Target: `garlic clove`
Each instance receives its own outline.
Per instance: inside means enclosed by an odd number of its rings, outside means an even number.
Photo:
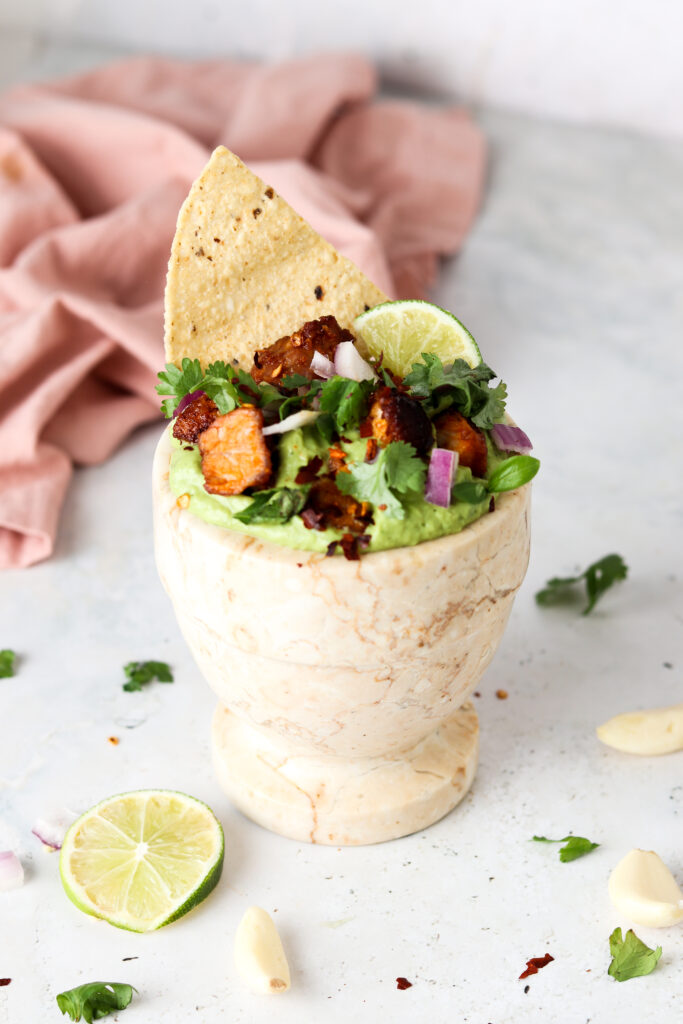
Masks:
[[[670,871],[655,852],[633,849],[619,862],[612,872],[608,885],[610,898],[617,909],[636,924],[648,927],[666,927],[683,920],[683,894]]]
[[[597,736],[605,744],[624,752],[643,755],[659,755],[675,752],[683,749],[683,703],[671,707],[623,713],[609,720],[597,728]]]
[[[235,963],[238,971],[253,992],[271,994],[287,991],[290,987],[290,972],[280,937],[272,919],[264,909],[252,905],[245,913],[238,927],[235,938]]]

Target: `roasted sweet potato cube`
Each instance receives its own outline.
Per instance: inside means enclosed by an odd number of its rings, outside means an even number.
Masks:
[[[295,374],[299,374],[311,379],[315,376],[311,363],[314,352],[318,351],[329,359],[333,359],[338,344],[343,341],[354,341],[353,335],[347,330],[341,328],[334,316],[325,316],[313,321],[307,322],[294,334],[280,339],[268,347],[257,351],[254,356],[254,365],[251,371],[253,379],[258,383],[267,382],[277,386],[286,377]]]
[[[454,410],[443,413],[434,422],[436,428],[437,446],[457,452],[459,457],[459,465],[470,468],[474,477],[485,478],[487,466],[487,447],[484,433],[459,412]]]
[[[340,491],[337,487],[332,477],[323,477],[316,480],[310,490],[307,501],[307,508],[313,510],[321,518],[316,528],[322,529],[330,528],[362,534],[373,519],[367,503],[358,501],[353,497]]]
[[[430,421],[419,402],[400,391],[384,386],[378,390],[374,396],[368,416],[361,430],[361,436],[366,436],[368,424],[372,434],[383,447],[394,441],[402,441],[413,445],[419,455],[426,455],[433,443],[433,433]]]
[[[241,494],[249,488],[263,488],[269,483],[272,470],[270,453],[263,435],[263,413],[252,406],[243,406],[217,418],[199,437],[198,441],[202,459],[202,470],[205,481],[205,489],[210,493],[228,496]]]
[[[196,443],[200,434],[207,429],[218,415],[218,408],[212,399],[207,395],[203,393],[188,404],[185,408],[176,418],[173,427],[173,436],[180,441],[192,444]]]

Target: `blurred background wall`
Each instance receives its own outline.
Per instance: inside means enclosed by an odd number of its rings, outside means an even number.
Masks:
[[[378,62],[387,88],[456,98],[472,106],[494,106],[583,123],[612,124],[655,133],[683,135],[683,0],[466,0],[254,0],[0,0],[0,86],[21,78],[60,73],[128,52],[153,52],[192,57],[209,56],[279,59],[317,51],[352,50],[363,52]]]

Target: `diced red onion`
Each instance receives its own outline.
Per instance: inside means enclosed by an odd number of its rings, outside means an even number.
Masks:
[[[312,360],[310,366],[317,376],[324,379],[329,379],[334,376],[336,372],[334,362],[318,351],[316,350],[313,354]]]
[[[349,341],[339,343],[335,352],[334,363],[336,374],[355,381],[370,380],[376,379],[375,371],[369,363],[364,360],[356,348],[353,342]]]
[[[189,405],[197,398],[205,394],[204,390],[196,390],[185,395],[178,404],[174,412],[174,417],[179,415]]]
[[[48,818],[40,818],[35,821],[32,832],[46,848],[52,851],[60,850],[66,832],[77,816],[71,812],[65,811]]]
[[[280,421],[263,428],[263,435],[266,436],[284,433],[311,424],[319,417],[320,413],[312,410],[301,410]]]
[[[446,508],[450,506],[452,484],[458,461],[458,454],[450,450],[435,447],[432,451],[428,468],[425,492],[425,500],[429,503]]]
[[[0,854],[0,891],[7,891],[21,887],[24,881],[24,870],[21,862],[14,852],[10,851],[2,851]]]
[[[516,426],[505,424],[495,424],[491,429],[490,433],[492,439],[499,450],[513,452],[521,454],[528,454],[532,449],[531,441],[523,430]]]

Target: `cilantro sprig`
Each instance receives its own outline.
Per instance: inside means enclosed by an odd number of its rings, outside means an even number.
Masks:
[[[143,686],[155,680],[164,683],[173,683],[174,679],[172,672],[168,664],[160,661],[145,661],[143,662],[130,662],[124,666],[124,672],[128,680],[122,687],[125,692],[136,692],[142,690]]]
[[[192,360],[185,357],[180,368],[171,363],[165,365],[165,370],[158,374],[159,382],[156,388],[157,394],[172,396],[162,401],[161,408],[166,418],[171,418],[182,399],[195,391],[202,390],[215,402],[220,414],[228,413],[240,405],[248,403],[264,406],[280,398],[279,392],[270,385],[258,385],[246,371],[220,360],[212,362],[204,372],[198,359]]]
[[[565,844],[559,851],[559,860],[564,863],[573,861],[581,857],[586,855],[599,846],[599,844],[580,836],[568,835],[560,839],[550,839],[546,837],[534,835],[532,841],[547,843],[558,843]]]
[[[535,594],[537,604],[545,607],[553,605],[574,603],[576,595],[575,585],[584,581],[588,602],[581,614],[588,615],[602,595],[617,582],[626,579],[629,569],[621,555],[609,554],[591,564],[582,572],[576,576],[563,578],[555,577],[547,581],[546,587]]]
[[[410,444],[398,441],[389,443],[385,448],[381,449],[374,462],[360,462],[348,464],[349,473],[337,473],[336,482],[340,490],[362,501],[368,501],[388,515],[397,518],[403,518],[405,514],[403,504],[398,495],[424,494],[426,465],[416,454],[415,448]]]
[[[239,512],[233,513],[233,517],[242,523],[247,524],[264,522],[272,524],[281,524],[286,522],[303,509],[306,499],[307,490],[285,487],[258,492],[254,496],[250,504]]]
[[[114,1012],[125,1009],[130,1004],[134,990],[132,986],[122,983],[113,983],[93,982],[64,991],[56,996],[57,1004],[63,1015],[68,1015],[72,1021],[77,1022],[83,1020],[88,1024],[101,1019]]]
[[[620,928],[616,928],[609,937],[610,952],[612,959],[607,973],[617,981],[621,982],[652,973],[657,965],[662,954],[662,946],[652,949],[636,936],[632,929],[628,930],[624,937]]]
[[[14,670],[16,654],[12,649],[4,649],[0,651],[0,678],[8,678],[14,676]]]
[[[422,362],[413,364],[411,372],[406,376],[404,382],[413,396],[424,400],[425,411],[433,417],[453,406],[473,422],[475,426],[488,430],[503,417],[507,392],[506,384],[501,381],[491,388],[488,383],[497,377],[495,372],[483,362],[472,368],[465,360],[458,359],[450,366],[444,366],[439,357],[432,353],[425,352],[421,354]]]

